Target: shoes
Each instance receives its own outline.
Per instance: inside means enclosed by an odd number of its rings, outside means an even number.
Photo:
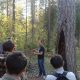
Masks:
[[[36,75],[37,78],[41,78],[40,77],[44,79],[45,80],[46,79],[46,75],[41,76],[43,75]]]
[[[46,76],[43,76],[43,79],[45,80],[46,78]]]

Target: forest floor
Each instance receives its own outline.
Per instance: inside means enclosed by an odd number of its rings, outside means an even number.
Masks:
[[[28,70],[28,80],[44,80],[43,77],[36,77],[37,74],[38,76],[38,68],[37,64],[33,64],[35,65],[31,65],[30,68],[29,66],[30,70]],[[47,72],[48,70],[47,74],[52,74],[53,73],[53,69],[52,71],[48,69]],[[80,77],[80,71],[78,71],[79,79]],[[51,66],[50,69],[52,69]],[[50,65],[49,64],[49,66],[50,66]],[[47,68],[47,67],[46,66],[46,68]]]
[[[29,66],[28,75],[28,80],[45,80],[42,78],[37,78],[36,75],[38,75],[38,69],[37,60],[37,56],[32,56],[30,60],[31,61],[31,65]],[[45,56],[45,66],[46,74],[52,74],[54,70],[51,65],[50,62],[50,60],[51,56]],[[77,69],[79,77],[80,79],[80,49],[78,50],[77,51],[77,59],[76,57],[77,61]],[[52,55],[53,55],[53,54],[52,53]]]
[[[32,61],[31,64],[28,68],[28,80],[44,80],[43,77],[35,77],[38,75],[38,71],[37,58],[35,57],[33,57],[31,61]],[[45,57],[45,66],[46,74],[51,74],[53,70],[52,66],[50,64],[50,57]]]
[[[38,65],[37,65],[37,56],[31,55],[31,57],[28,60],[30,60],[28,61],[28,69],[27,69],[28,74],[27,75],[28,76],[28,80],[45,80],[42,77],[39,77],[39,78],[35,76],[38,75]],[[50,55],[47,55],[45,56],[45,70],[46,70],[46,74],[52,74],[54,70],[53,69],[50,63],[50,59],[53,54]],[[76,59],[77,59],[77,70],[79,74],[79,77],[80,77],[80,49],[77,50],[77,58]],[[30,61],[30,62],[29,62]],[[1,73],[0,73],[1,74]]]
[[[44,80],[43,77],[36,77],[37,74],[38,76],[38,67],[36,63],[35,65],[33,65],[31,66],[29,71],[28,72],[28,80]],[[52,74],[53,73],[53,69],[52,71],[50,70],[46,70],[50,72],[47,72],[47,74]],[[80,71],[78,71],[78,74],[80,80]]]
[[[42,79],[44,78],[35,76],[38,75],[38,68],[37,64],[33,64],[35,65],[32,65],[28,68],[30,68],[28,71],[28,80],[44,80]]]

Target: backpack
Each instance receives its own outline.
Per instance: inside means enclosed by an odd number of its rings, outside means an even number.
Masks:
[[[57,79],[55,80],[70,80],[66,77],[67,73],[65,70],[63,73],[64,74],[56,73],[54,75]]]

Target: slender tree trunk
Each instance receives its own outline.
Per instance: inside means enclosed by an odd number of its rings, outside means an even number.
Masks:
[[[58,26],[57,30],[58,28],[57,42],[57,51],[59,55],[60,53],[63,57],[65,61],[65,69],[72,71],[76,73],[76,54],[75,47],[76,49],[75,42],[75,0],[58,0]]]
[[[10,27],[8,26],[11,26],[9,22],[10,15],[11,15],[10,11],[10,7],[12,7],[11,4],[12,1],[8,0],[6,0],[6,11],[7,15],[6,13],[7,19],[7,35],[8,33],[7,37],[10,38],[12,37],[12,31]]]
[[[9,3],[8,0],[7,1],[7,7],[6,5],[7,9],[6,11],[7,13],[7,28],[9,26],[8,23],[9,22],[8,19],[8,15],[9,17],[8,12],[8,7]],[[9,30],[8,28],[7,32]],[[9,32],[8,33],[9,35]]]
[[[26,38],[25,45],[26,43],[25,47],[27,53],[27,0],[26,1]]]
[[[7,1],[7,20],[8,18],[8,0]]]
[[[50,31],[51,26],[50,21],[51,23],[50,13],[51,15],[51,2],[52,1],[48,0],[48,6],[49,4],[48,8],[49,6],[48,11],[48,51],[50,47],[50,40],[51,36],[50,38],[51,29]]]
[[[35,14],[35,0],[31,0],[31,15],[32,21],[31,19],[32,25],[32,42],[33,44],[34,36],[34,26]]]
[[[13,26],[12,24],[13,27],[12,29],[13,35],[13,39],[15,39],[15,0],[13,0],[13,20],[12,18],[13,22]]]

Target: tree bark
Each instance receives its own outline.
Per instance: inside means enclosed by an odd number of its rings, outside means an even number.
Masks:
[[[7,9],[6,8],[7,16],[7,28],[9,26],[8,23],[8,15],[9,17],[8,12],[8,4],[9,4],[8,0],[7,1],[7,7],[6,5]],[[10,31],[9,30],[9,32],[10,32]],[[8,32],[8,34],[9,34],[9,33]]]
[[[13,34],[12,32],[13,36],[13,39],[15,39],[15,0],[13,0],[13,21],[12,19],[13,23],[13,27],[12,30]]]
[[[26,34],[25,38],[26,36],[25,43],[25,49],[27,54],[27,0],[26,1]]]
[[[65,61],[65,66],[64,66],[66,70],[72,71],[76,73],[76,54],[75,47],[76,49],[75,42],[75,0],[58,0],[58,26],[57,31],[58,29],[57,39],[58,43],[57,41],[57,51],[59,55],[60,53],[63,57]]]
[[[8,0],[7,1],[7,19],[8,17]]]
[[[32,42],[33,44],[34,36],[34,26],[35,14],[35,0],[31,0],[31,16],[32,20],[31,18],[32,26]]]
[[[50,43],[51,35],[50,36],[51,30],[50,31],[51,28],[51,23],[50,25],[51,21],[51,15],[50,17],[51,13],[51,2],[52,1],[48,0],[48,6],[49,4],[48,8],[49,6],[48,11],[48,51],[50,47]]]

